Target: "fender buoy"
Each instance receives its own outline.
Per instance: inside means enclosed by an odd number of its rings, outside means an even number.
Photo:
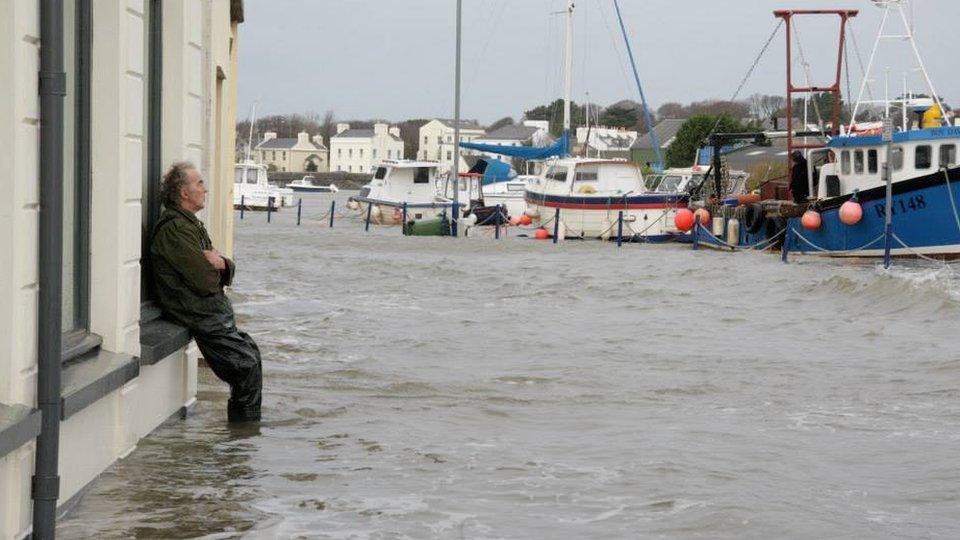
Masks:
[[[819,213],[813,210],[807,210],[801,218],[801,225],[807,230],[813,231],[819,229],[822,224],[822,219]]]
[[[540,228],[541,229],[537,229],[534,235],[535,239],[542,240],[548,239],[550,237],[550,233],[544,229]]]
[[[528,215],[524,213],[520,218],[520,225],[527,226],[528,226],[533,223],[532,222],[532,218]]]
[[[680,208],[677,212],[674,218],[674,223],[677,229],[683,232],[687,232],[693,229],[694,223],[694,213],[690,210],[686,208]]]
[[[709,230],[711,226],[712,221],[710,212],[705,208],[700,208],[694,213],[694,217],[698,219],[701,226]]]
[[[851,199],[842,204],[839,210],[839,217],[842,223],[849,226],[859,223],[863,216],[863,209],[859,202]]]

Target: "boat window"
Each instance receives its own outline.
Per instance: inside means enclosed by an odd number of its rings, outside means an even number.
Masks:
[[[517,184],[509,183],[505,186],[507,187],[507,191],[524,191],[526,186],[524,185],[526,184]]]
[[[863,174],[864,170],[864,154],[862,150],[856,150],[854,153],[854,173],[858,175]]]
[[[565,182],[567,178],[567,171],[565,167],[551,167],[546,175],[546,179],[562,182]]]
[[[235,183],[239,184],[243,182],[243,169],[239,169],[235,170]]]
[[[955,144],[946,144],[940,146],[939,154],[939,167],[951,167],[957,164],[957,148]]]
[[[648,191],[656,191],[663,177],[662,175],[648,175],[645,179],[645,185]]]
[[[915,165],[916,169],[929,169],[932,165],[932,147],[929,145],[920,145],[916,147],[915,154]]]
[[[375,179],[381,180],[385,178],[386,176],[387,171],[386,167],[378,167],[374,176]]]
[[[878,151],[875,149],[870,149],[868,152],[868,172],[871,174],[876,174],[878,171]]]
[[[576,171],[574,181],[577,182],[596,182],[598,179],[598,171],[595,169],[581,169]]]
[[[851,162],[850,153],[848,150],[844,150],[841,154],[841,173],[845,175],[851,174]]]
[[[430,169],[426,167],[418,167],[415,172],[414,179],[414,183],[421,184],[429,183]]]
[[[660,184],[659,191],[672,192],[677,190],[683,178],[682,176],[676,175],[669,175],[665,176]]]
[[[902,170],[904,162],[904,152],[902,147],[894,147],[891,154],[890,161],[894,171],[898,171]]]
[[[246,174],[247,181],[245,182],[248,184],[257,184],[257,169],[247,169]]]

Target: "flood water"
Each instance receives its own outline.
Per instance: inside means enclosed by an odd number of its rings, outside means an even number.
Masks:
[[[199,402],[189,419],[169,421],[102,477],[58,530],[62,538],[370,538],[570,539],[579,538],[960,538],[960,298],[960,267],[901,261],[889,273],[869,263],[795,257],[785,266],[775,254],[694,252],[688,247],[568,241],[559,245],[525,238],[403,238],[397,228],[364,230],[360,221],[339,218],[332,230],[320,221],[330,195],[304,197],[304,225],[295,227],[295,211],[284,210],[268,225],[262,212],[237,222],[234,300],[240,326],[254,335],[264,353],[265,386],[264,421],[259,428],[230,428],[225,421],[227,387],[202,369]]]

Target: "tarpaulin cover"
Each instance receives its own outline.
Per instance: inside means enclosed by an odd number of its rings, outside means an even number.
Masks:
[[[553,157],[560,157],[568,155],[569,141],[569,132],[565,131],[555,143],[547,147],[507,146],[488,144],[461,142],[459,146],[464,149],[468,149],[511,157],[516,157],[529,160],[547,159]]]
[[[492,158],[480,158],[468,172],[470,173],[483,174],[483,179],[482,184],[485,185],[511,180],[517,176],[517,174],[508,163]]]

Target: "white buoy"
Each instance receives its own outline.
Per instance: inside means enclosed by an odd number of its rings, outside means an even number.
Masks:
[[[724,219],[721,217],[714,217],[712,221],[712,234],[719,237],[723,234],[724,230]]]
[[[727,224],[727,229],[726,242],[733,245],[738,245],[739,241],[740,224],[739,220],[735,218],[731,218]]]

